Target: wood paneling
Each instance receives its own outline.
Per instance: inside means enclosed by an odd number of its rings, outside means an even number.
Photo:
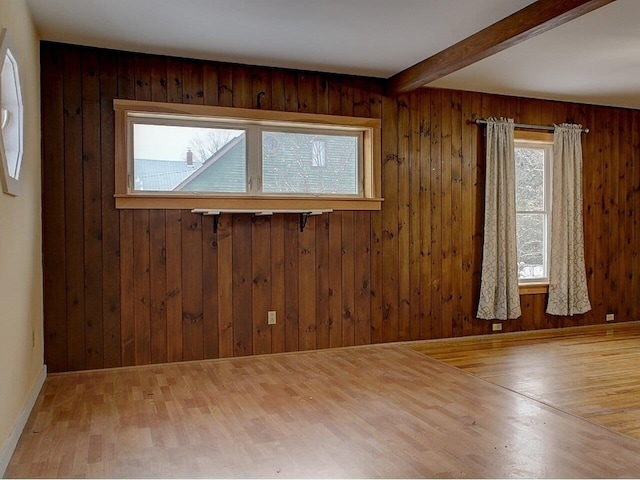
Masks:
[[[491,323],[475,319],[481,262],[484,185],[483,130],[469,122],[480,117],[508,115],[523,123],[581,122],[593,131],[583,137],[584,164],[586,263],[593,312],[572,318],[545,315],[546,295],[523,295],[523,317],[505,323],[505,332],[602,323],[606,312],[615,312],[617,321],[637,320],[640,314],[637,213],[640,200],[640,115],[638,111],[425,88],[397,98],[383,97],[379,80],[151,56],[42,42],[43,201],[46,361],[51,371],[59,371],[254,354],[489,333]],[[210,218],[194,215],[187,210],[114,210],[114,98],[257,108],[257,94],[263,91],[261,109],[367,116],[382,119],[382,179],[384,203],[381,212],[335,212],[310,219],[304,232],[299,232],[298,215],[277,215],[265,220],[242,214],[221,216],[217,233]],[[266,311],[276,310],[277,325],[266,325]]]

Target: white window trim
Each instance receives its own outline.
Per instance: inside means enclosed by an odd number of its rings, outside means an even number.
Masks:
[[[518,279],[519,289],[521,294],[536,294],[548,292],[550,264],[551,226],[552,205],[551,201],[552,197],[553,134],[527,131],[516,131],[514,142],[516,148],[525,148],[529,147],[545,149],[545,170],[544,181],[546,186],[544,204],[545,202],[545,212],[547,216],[547,229],[545,237],[544,253],[547,267],[546,271],[547,276],[543,278]],[[529,213],[529,211],[521,211],[517,210],[515,214],[522,213]],[[530,213],[541,213],[538,211]]]
[[[381,209],[381,148],[380,137],[381,124],[380,119],[247,109],[125,100],[115,99],[114,107],[116,117],[115,142],[115,194],[116,208],[209,209],[236,209],[261,211],[266,210],[291,209],[376,210]],[[140,118],[146,116],[152,117],[159,114],[168,119],[175,118],[177,122],[189,119],[204,121],[208,119],[237,128],[246,125],[257,125],[268,129],[286,126],[291,129],[304,127],[337,132],[349,130],[362,132],[362,195],[334,196],[320,196],[312,194],[289,195],[223,194],[176,194],[161,192],[131,191],[128,180],[132,154],[131,135],[129,117],[134,116]]]

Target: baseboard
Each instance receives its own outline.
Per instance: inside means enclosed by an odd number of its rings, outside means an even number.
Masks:
[[[46,365],[43,365],[41,370],[38,375],[20,412],[9,436],[5,441],[0,452],[0,478],[3,478],[12,456],[15,450],[20,437],[28,420],[30,414],[41,390],[47,375],[47,370]]]

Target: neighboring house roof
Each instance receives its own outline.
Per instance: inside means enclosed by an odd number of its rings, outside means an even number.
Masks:
[[[177,191],[208,192],[246,192],[246,168],[245,164],[246,150],[245,134],[243,133],[228,142],[208,159],[204,163],[199,169],[173,189]]]
[[[194,162],[192,166],[187,166],[186,161],[178,161],[147,159],[135,159],[134,164],[135,190],[154,191],[171,191],[178,185],[200,168],[203,164],[199,162]]]

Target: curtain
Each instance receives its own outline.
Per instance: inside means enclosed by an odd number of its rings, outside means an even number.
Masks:
[[[588,295],[584,257],[582,170],[581,125],[563,124],[554,128],[554,146],[552,196],[552,220],[549,292],[547,313],[557,315],[572,315],[585,313],[591,309]]]
[[[486,124],[486,179],[484,239],[480,296],[477,317],[483,319],[498,319],[503,320],[516,318],[521,315],[520,300],[518,288],[515,189],[515,171],[514,128],[513,119],[499,119],[489,118]]]

